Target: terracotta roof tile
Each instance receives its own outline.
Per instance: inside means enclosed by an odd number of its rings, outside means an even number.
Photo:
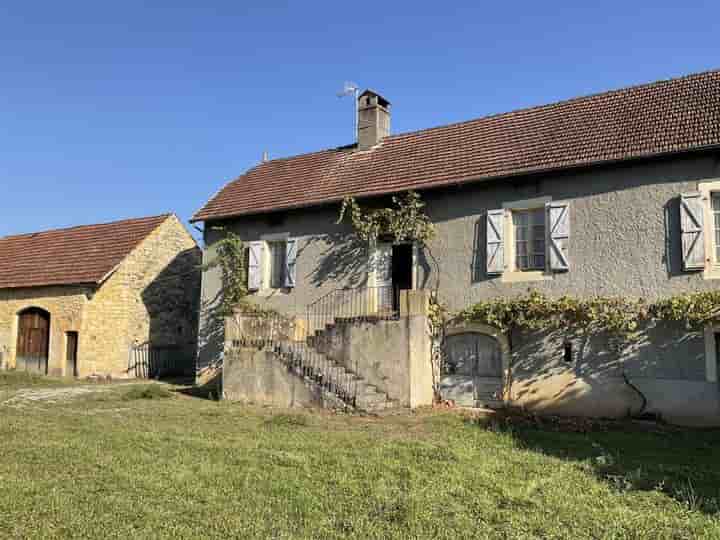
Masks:
[[[367,196],[481,180],[715,147],[720,146],[720,71],[711,71],[681,78],[657,82],[420,131],[389,136],[373,149],[359,153],[352,146],[306,154],[262,163],[228,184],[193,216],[193,222],[319,204],[342,199],[346,195]]]
[[[0,238],[0,289],[55,285],[82,284],[99,284],[143,239],[168,218],[167,214],[158,216],[126,220],[103,224],[89,225]]]

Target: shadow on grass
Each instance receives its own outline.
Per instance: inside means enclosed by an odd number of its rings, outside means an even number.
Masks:
[[[222,373],[219,371],[202,382],[195,383],[194,381],[179,385],[180,387],[174,390],[174,392],[193,398],[215,401],[220,399]]]
[[[575,463],[580,467],[608,484],[617,491],[655,491],[665,493],[691,510],[720,515],[720,430],[678,428],[656,423],[641,423],[629,421],[607,421],[548,417],[542,418],[511,413],[469,420],[473,425],[492,431],[507,433],[514,438],[519,447]]]

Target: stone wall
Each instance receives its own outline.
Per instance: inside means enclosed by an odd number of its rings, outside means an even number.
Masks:
[[[67,286],[63,287],[41,287],[22,289],[0,290],[0,353],[3,359],[4,368],[14,368],[17,340],[18,313],[30,307],[40,308],[50,313],[51,317],[50,326],[48,368],[50,374],[60,376],[68,374],[65,366],[66,348],[66,333],[72,331],[81,331],[83,325],[84,313],[93,289],[80,286]]]
[[[417,407],[431,405],[434,397],[432,356],[428,322],[429,291],[402,291],[400,299],[400,317],[396,320],[338,322],[312,343],[315,350],[333,360],[404,407]],[[245,324],[241,315],[237,314],[227,321],[225,350],[222,374],[224,396],[228,399],[280,406],[321,405],[327,397],[301,378],[289,372],[282,362],[271,352],[263,353],[234,346],[234,342],[246,338],[253,339],[256,335],[253,325]],[[293,340],[282,340],[290,345]],[[270,334],[261,333],[265,338]]]
[[[129,347],[135,343],[151,342],[158,345],[181,345],[185,350],[184,354],[194,355],[196,341],[200,278],[200,251],[192,237],[174,215],[170,217],[159,226],[127,257],[100,287],[60,286],[0,291],[0,349],[7,367],[14,367],[17,336],[17,313],[29,307],[38,307],[50,312],[50,342],[48,370],[51,375],[71,375],[66,366],[66,332],[74,331],[79,333],[77,369],[80,377],[97,374],[125,377],[134,375],[128,369]]]
[[[87,307],[85,335],[80,338],[79,364],[90,373],[108,373],[118,376],[133,376],[128,370],[129,349],[132,345],[150,342],[154,345],[180,345],[193,348],[196,340],[200,276],[200,251],[194,240],[175,216],[170,216],[127,257],[112,276],[102,285]]]
[[[286,408],[297,407],[323,406],[323,396],[318,387],[307,382],[300,377],[291,373],[279,359],[271,352],[245,348],[237,348],[226,351],[222,380],[222,397],[228,400]]]

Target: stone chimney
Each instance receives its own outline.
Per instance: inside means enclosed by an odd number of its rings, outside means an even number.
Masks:
[[[390,134],[390,102],[376,92],[368,89],[359,95],[357,104],[358,110],[358,122],[357,145],[358,150],[366,150],[380,143],[382,139]]]

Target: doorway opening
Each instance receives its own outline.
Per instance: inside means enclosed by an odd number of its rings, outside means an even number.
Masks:
[[[405,290],[411,290],[413,287],[413,245],[408,243],[394,244],[392,247],[392,273],[393,295],[393,309],[397,311],[399,309],[400,291]]]
[[[78,332],[74,331],[70,331],[66,333],[66,367],[65,372],[67,376],[77,377],[78,375],[77,359],[78,345]]]
[[[48,361],[50,326],[50,314],[46,311],[39,308],[29,308],[20,312],[18,316],[18,331],[16,359],[16,369],[44,375],[48,373]]]

